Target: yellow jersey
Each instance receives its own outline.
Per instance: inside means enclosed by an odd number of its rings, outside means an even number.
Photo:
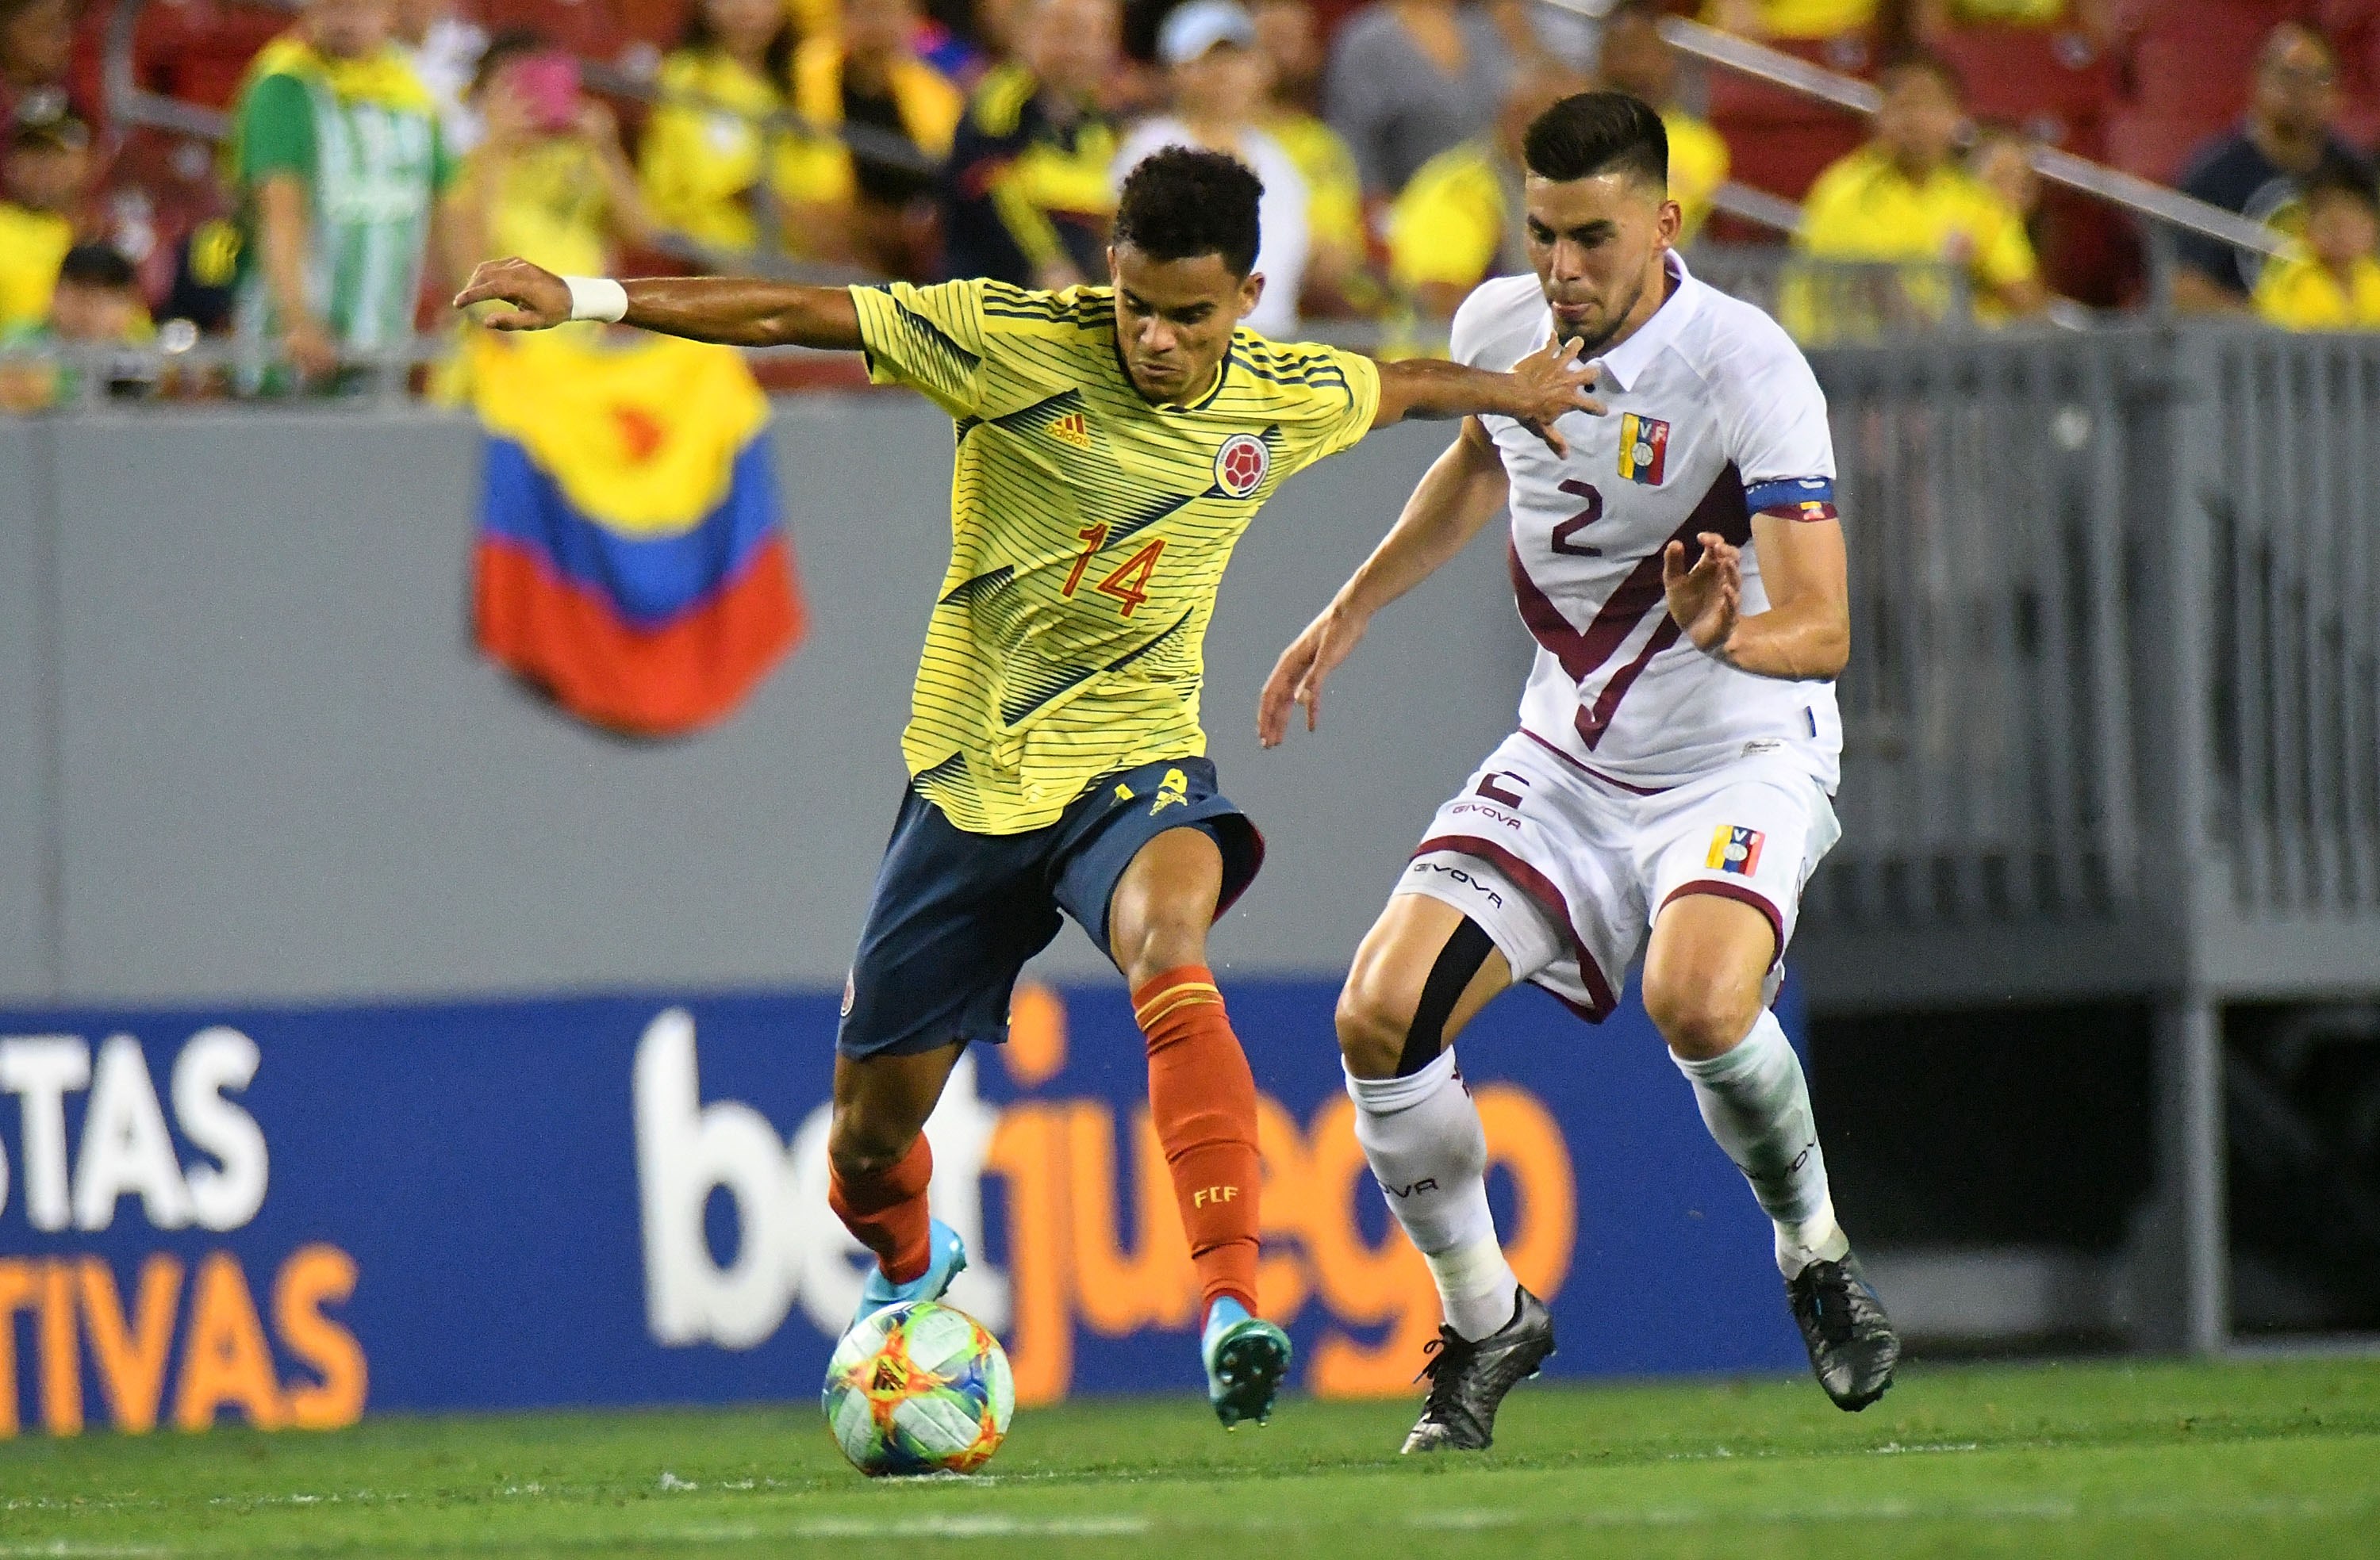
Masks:
[[[1759,31],[1767,36],[1789,39],[1819,39],[1864,30],[1875,22],[1878,0],[1755,0]],[[1722,8],[1715,4],[1705,6],[1704,21],[1716,22],[1721,18]]]
[[[1390,205],[1387,222],[1391,279],[1406,289],[1435,284],[1469,288],[1491,275],[1527,268],[1521,204],[1524,176],[1486,137],[1459,143],[1423,163]],[[1728,180],[1731,162],[1725,139],[1706,123],[1679,109],[1661,112],[1669,146],[1668,193],[1682,208],[1681,247],[1693,241],[1709,212],[1714,193]]]
[[[47,319],[59,268],[75,237],[72,225],[66,217],[0,201],[0,330],[37,324]]]
[[[1815,258],[1853,261],[1934,261],[1963,266],[1976,288],[1975,314],[1985,322],[2007,318],[1993,292],[2037,276],[2039,264],[2020,216],[1991,188],[1958,166],[1947,164],[1914,181],[1873,143],[1840,158],[1820,174],[1804,202],[1803,226],[1794,247]],[[1856,326],[1852,320],[1828,319],[1829,307],[1818,301],[1827,289],[1811,286],[1807,277],[1790,278],[1779,316],[1797,339],[1811,342],[1835,338]],[[1946,312],[1949,302],[1937,278],[1911,273],[1901,283],[1912,305],[1931,317]]]
[[[960,829],[1007,835],[1047,826],[1099,777],[1161,758],[1202,756],[1207,743],[1198,719],[1204,637],[1230,552],[1259,507],[1289,475],[1360,440],[1377,414],[1380,381],[1369,359],[1329,346],[1277,344],[1241,329],[1214,383],[1188,404],[1150,405],[1131,384],[1119,357],[1109,287],[1076,287],[1052,294],[976,278],[921,287],[900,282],[852,288],[871,380],[918,389],[955,419],[952,559],[928,631],[902,745],[916,787]]]
[[[2368,256],[2358,258],[2344,283],[2312,256],[2300,250],[2265,266],[2252,297],[2256,312],[2266,321],[2292,331],[2350,331],[2380,329],[2380,260]]]
[[[1353,153],[1344,139],[1321,120],[1304,113],[1282,111],[1265,120],[1263,127],[1279,142],[1305,180],[1309,191],[1308,224],[1315,243],[1334,245],[1360,258],[1366,244],[1360,183]]]

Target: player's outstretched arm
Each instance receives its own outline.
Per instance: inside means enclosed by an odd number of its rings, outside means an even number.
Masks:
[[[1753,517],[1754,539],[1769,609],[1755,615],[1741,615],[1741,550],[1712,532],[1698,537],[1705,552],[1690,571],[1685,567],[1682,543],[1670,542],[1663,556],[1663,582],[1670,612],[1694,646],[1747,673],[1789,680],[1827,679],[1837,676],[1847,663],[1850,643],[1846,553],[1840,526],[1837,520],[1804,521],[1763,513]]]
[[[1425,475],[1390,531],[1318,616],[1282,654],[1262,690],[1257,733],[1264,747],[1278,745],[1285,736],[1292,706],[1304,706],[1309,732],[1318,727],[1323,681],[1351,654],[1376,611],[1415,587],[1458,553],[1505,504],[1508,478],[1492,441],[1475,418],[1466,417],[1455,441]]]
[[[1411,417],[1439,419],[1491,415],[1510,416],[1531,429],[1558,454],[1567,454],[1566,441],[1554,425],[1559,417],[1573,410],[1601,417],[1607,408],[1587,391],[1594,365],[1579,363],[1579,343],[1554,343],[1517,363],[1510,373],[1500,373],[1441,360],[1412,359],[1379,364],[1380,394],[1374,429]]]
[[[457,308],[492,300],[508,306],[482,317],[480,324],[500,331],[542,330],[576,319],[607,320],[688,339],[743,346],[796,345],[832,350],[857,350],[863,345],[856,306],[845,289],[739,278],[645,278],[620,283],[593,279],[565,279],[517,258],[480,263],[454,302]]]

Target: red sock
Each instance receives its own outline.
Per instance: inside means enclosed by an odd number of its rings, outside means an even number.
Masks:
[[[920,1133],[906,1155],[892,1167],[845,1179],[840,1172],[831,1172],[830,1206],[854,1236],[875,1255],[886,1277],[895,1284],[910,1282],[925,1274],[931,1262],[931,1236],[927,1192],[933,1159],[928,1140]]]
[[[1152,1120],[1166,1153],[1184,1229],[1202,1289],[1201,1317],[1219,1297],[1230,1296],[1257,1314],[1259,1170],[1255,1083],[1208,968],[1191,964],[1158,975],[1135,993],[1135,1016],[1147,1038]]]

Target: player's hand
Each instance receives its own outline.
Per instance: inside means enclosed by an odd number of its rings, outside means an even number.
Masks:
[[[1515,364],[1511,373],[1518,384],[1518,408],[1515,418],[1543,440],[1558,457],[1568,455],[1567,441],[1555,426],[1557,418],[1574,411],[1598,417],[1606,415],[1607,406],[1588,392],[1598,366],[1578,361],[1583,345],[1574,338],[1566,342],[1556,341]]]
[[[475,269],[466,287],[453,300],[457,309],[483,302],[497,301],[510,306],[478,318],[480,325],[500,331],[542,330],[569,320],[572,296],[562,278],[517,258],[483,262]]]
[[[1739,620],[1742,588],[1741,550],[1712,532],[1698,535],[1704,554],[1690,571],[1685,567],[1683,544],[1674,539],[1666,545],[1663,555],[1663,586],[1669,611],[1695,647],[1707,653],[1721,654]]]
[[[1292,706],[1304,707],[1309,733],[1318,729],[1322,686],[1329,674],[1346,659],[1363,635],[1368,620],[1335,603],[1317,618],[1281,655],[1260,695],[1257,732],[1262,747],[1278,746],[1285,738]]]

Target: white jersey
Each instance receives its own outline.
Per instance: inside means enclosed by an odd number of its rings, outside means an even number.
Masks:
[[[1753,513],[1831,520],[1835,466],[1824,396],[1806,361],[1781,328],[1760,309],[1698,282],[1672,252],[1673,293],[1641,329],[1601,355],[1597,390],[1609,415],[1568,414],[1558,425],[1571,450],[1561,458],[1511,417],[1484,417],[1510,479],[1511,574],[1521,617],[1539,646],[1521,708],[1522,729],[1581,766],[1636,788],[1680,784],[1744,756],[1789,751],[1830,794],[1838,780],[1841,727],[1831,682],[1768,680],[1738,671],[1694,648],[1668,613],[1661,583],[1663,549],[1671,538],[1684,542],[1691,564],[1705,530],[1743,546],[1742,611],[1755,614],[1768,606],[1749,534]],[[1451,355],[1457,361],[1500,372],[1547,345],[1554,320],[1534,274],[1488,281],[1468,297],[1453,320]]]

